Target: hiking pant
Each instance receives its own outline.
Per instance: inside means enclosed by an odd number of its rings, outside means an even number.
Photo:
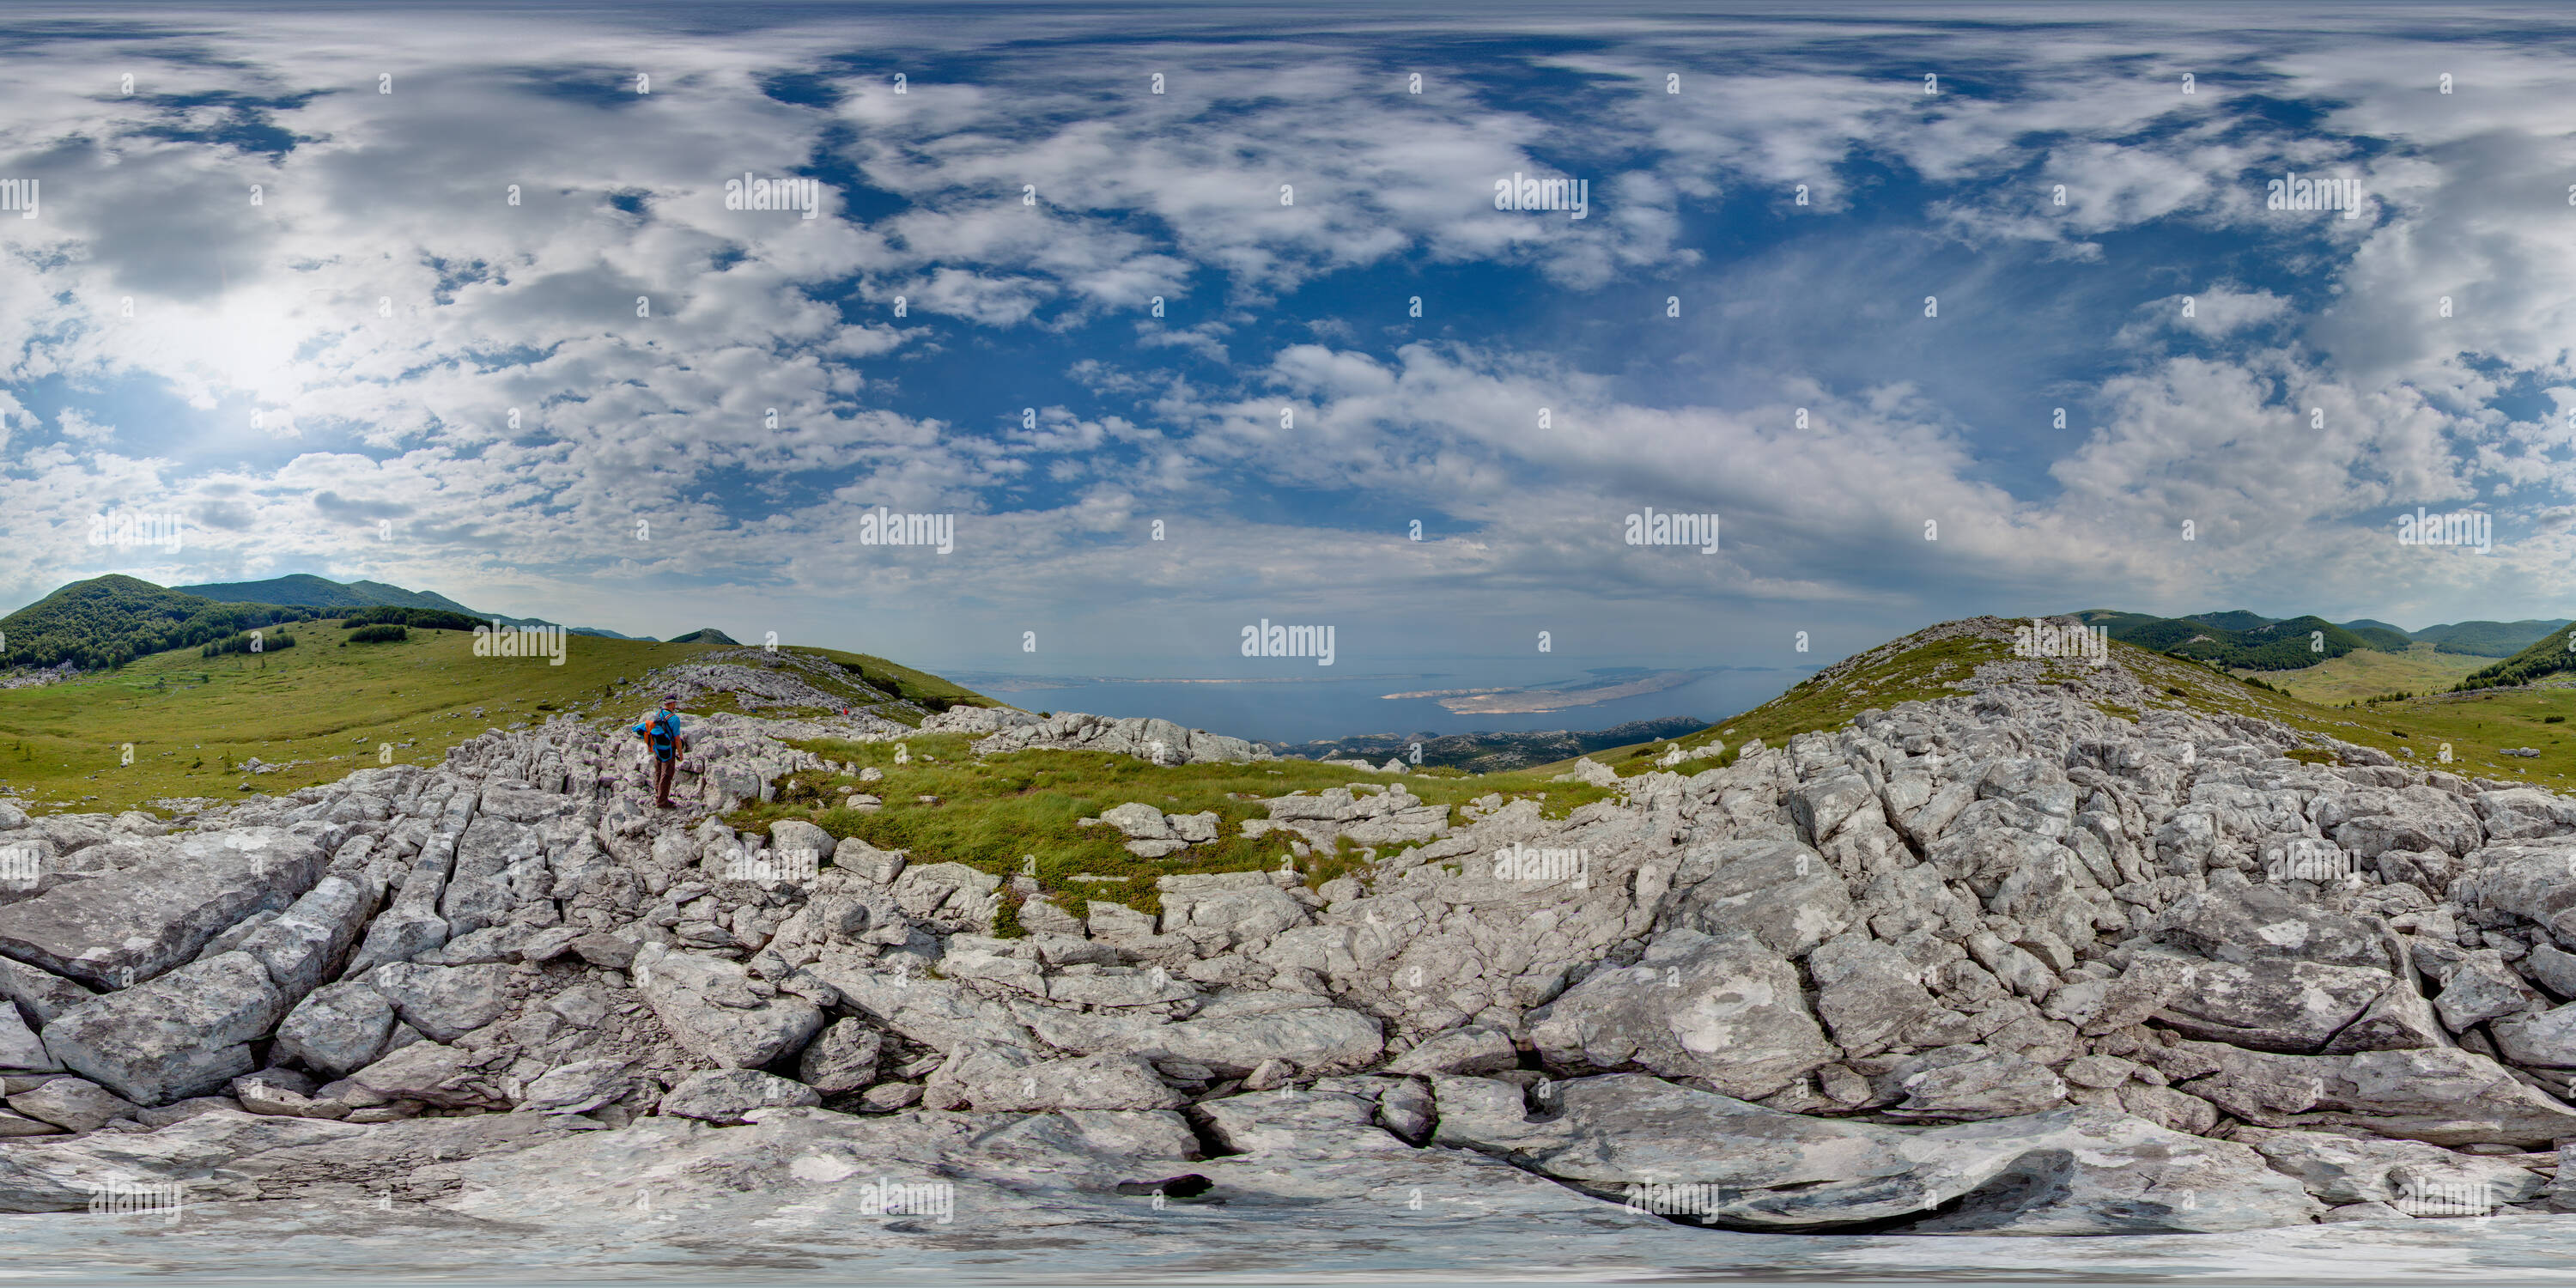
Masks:
[[[662,759],[657,757],[653,763],[652,777],[654,794],[657,804],[670,804],[669,795],[676,771],[677,759]]]

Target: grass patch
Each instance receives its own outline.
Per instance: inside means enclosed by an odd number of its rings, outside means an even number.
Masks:
[[[2111,655],[2155,694],[2154,708],[2245,715],[2385,751],[2409,767],[2528,782],[2561,790],[2576,788],[2576,741],[2567,737],[2567,716],[2576,710],[2576,688],[2501,688],[2382,700],[2362,709],[2307,700],[2300,694],[2352,692],[2361,699],[2407,683],[2429,685],[2423,675],[2389,670],[2386,664],[2403,662],[2422,668],[2462,670],[2484,660],[2436,653],[2427,645],[2402,655],[2355,652],[2308,671],[2266,672],[2255,682],[2207,662],[2166,654],[2114,640]],[[1869,651],[1808,678],[1767,704],[1679,740],[1686,748],[1724,740],[1728,758],[1685,762],[1678,770],[1689,774],[1725,762],[1750,738],[1777,747],[1801,732],[1838,729],[1865,709],[1961,695],[1945,683],[1971,674],[1977,664],[2010,656],[2002,641],[1956,637],[1902,648],[1903,640]],[[1649,772],[1662,742],[1592,754],[1624,774]],[[2103,704],[2104,713],[2136,722],[2146,712]],[[2344,688],[2318,687],[2330,667],[2348,677]],[[2304,748],[2298,759],[2332,764],[2333,753]],[[2533,747],[2538,757],[2502,757],[2502,748]],[[1570,761],[1530,771],[1561,772]],[[2440,760],[2447,743],[2452,760]]]
[[[454,745],[490,729],[568,712],[622,727],[639,717],[658,695],[637,693],[613,706],[602,705],[618,682],[725,647],[569,636],[564,666],[539,658],[475,658],[470,633],[416,629],[405,639],[349,648],[280,648],[208,658],[196,646],[139,657],[120,670],[87,674],[61,684],[0,691],[0,778],[33,810],[121,811],[172,797],[238,798],[244,789],[278,795],[384,763],[436,764]],[[871,682],[879,675],[933,697],[989,701],[934,676],[854,654],[833,654],[833,659],[861,659]],[[310,761],[275,773],[250,775],[228,768],[254,757],[268,764]],[[891,716],[905,709],[887,703],[870,709]],[[726,694],[709,709],[736,710]],[[133,744],[133,764],[121,763],[127,743]]]
[[[801,772],[781,779],[773,802],[747,804],[725,820],[738,830],[766,834],[769,824],[786,818],[814,823],[836,838],[857,837],[879,848],[908,850],[918,862],[956,861],[1006,877],[1033,871],[1042,892],[1078,914],[1084,901],[1096,899],[1159,914],[1156,877],[1280,868],[1291,849],[1284,833],[1247,841],[1240,833],[1243,821],[1269,817],[1261,799],[1392,779],[1302,760],[1163,767],[1111,753],[1036,750],[976,758],[966,735],[932,734],[887,744],[816,740],[791,744],[855,769],[877,767],[884,779],[864,784],[852,773]],[[1476,776],[1449,770],[1429,770],[1400,780],[1428,804],[1452,807],[1451,823],[1464,822],[1453,808],[1488,794],[1541,799],[1543,813],[1555,818],[1613,793],[1588,784],[1552,782],[1532,771]],[[1124,849],[1125,836],[1104,825],[1081,827],[1076,822],[1133,800],[1172,814],[1217,813],[1219,840],[1160,859],[1144,859]],[[1365,853],[1345,841],[1332,852],[1318,850],[1293,864],[1310,887],[1366,865]],[[874,812],[846,809],[839,802],[853,790],[879,796],[885,804]],[[910,763],[894,763],[900,745]]]
[[[2461,654],[2440,653],[2432,643],[2417,643],[2401,654],[2357,650],[2305,669],[2262,672],[2263,679],[2305,702],[2323,706],[2336,706],[2394,693],[2420,694],[2444,691],[2494,659]]]
[[[879,657],[814,647],[794,646],[789,651],[832,661],[863,683],[935,712],[954,706],[1002,707],[1006,705],[928,672],[908,668]]]
[[[1908,700],[1932,700],[1961,693],[1947,684],[1970,677],[1980,664],[2009,657],[2009,645],[1980,637],[1960,636],[1897,650],[1872,650],[1805,679],[1771,702],[1676,741],[1688,751],[1722,740],[1727,748],[1721,757],[1683,762],[1676,771],[1690,774],[1732,763],[1742,744],[1755,738],[1775,748],[1800,733],[1841,727],[1867,708],[1883,709]],[[1670,743],[1660,742],[1590,753],[1590,759],[1613,765],[1626,775],[1653,771],[1653,757],[1635,758],[1636,750],[1660,751]],[[1529,770],[1542,775],[1565,772],[1571,760]]]

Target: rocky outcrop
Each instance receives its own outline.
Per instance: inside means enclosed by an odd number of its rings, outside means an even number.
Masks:
[[[1573,1080],[1549,1088],[1544,1116],[1530,1116],[1517,1086],[1475,1079],[1436,1078],[1440,1143],[1494,1153],[1599,1194],[1697,1222],[1740,1229],[1830,1229],[1866,1225],[1884,1233],[2095,1234],[2241,1230],[2305,1222],[2322,1206],[2245,1145],[2189,1137],[2115,1111],[2078,1107],[1990,1123],[1914,1131],[1803,1117],[1646,1078],[1614,1076]]]
[[[0,909],[0,955],[96,987],[130,987],[192,960],[216,936],[258,912],[283,910],[321,878],[325,855],[310,839],[270,827],[253,827],[180,838],[173,844],[153,846],[142,861]]]
[[[1269,751],[1249,741],[1182,727],[1166,720],[1136,717],[1113,718],[1065,712],[1046,717],[990,708],[956,707],[923,720],[921,731],[981,734],[973,748],[981,755],[1036,749],[1095,751],[1131,756],[1161,765],[1263,760],[1273,758]]]
[[[716,1212],[763,1188],[836,1212],[863,1171],[910,1167],[990,1206],[959,1219],[987,1231],[1034,1210],[1110,1215],[1188,1173],[1224,1193],[1355,1203],[1391,1187],[1569,1229],[2021,1234],[2225,1231],[2330,1219],[2447,1214],[2409,1197],[2474,1189],[2494,1210],[2543,1211],[2576,1080],[2576,804],[2531,788],[2425,771],[2249,718],[2193,714],[2117,664],[2066,676],[2021,661],[1986,664],[1939,702],[1906,702],[1691,773],[1577,768],[1609,797],[1567,811],[1495,793],[1454,808],[1403,775],[1269,797],[1235,831],[1284,848],[1290,869],[1161,876],[1148,912],[932,854],[887,851],[792,820],[743,836],[712,816],[826,762],[783,738],[917,736],[898,725],[706,717],[670,814],[648,807],[632,740],[565,721],[468,740],[439,767],[370,769],[324,787],[207,810],[174,833],[140,816],[0,820],[52,866],[0,909],[1,1209],[59,1210],[87,1168],[289,1198],[350,1167],[471,1216],[543,1195],[546,1221],[581,1222],[580,1203],[626,1201],[638,1159]],[[1260,759],[1255,747],[1158,722],[959,708],[924,721],[986,753],[1067,746],[1172,764]],[[1227,824],[1141,797],[1098,815],[1139,856],[1206,854]],[[1320,851],[1360,854],[1360,868],[1311,886],[1295,867]],[[1987,620],[1939,627],[1916,642],[1995,634]]]

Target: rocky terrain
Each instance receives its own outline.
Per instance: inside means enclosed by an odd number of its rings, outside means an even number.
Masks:
[[[1578,770],[1618,794],[1559,818],[1497,793],[1452,814],[1381,770],[1341,790],[1276,797],[1246,832],[1372,861],[1312,888],[1293,869],[1161,878],[1157,914],[1107,902],[1059,904],[1004,876],[786,823],[739,836],[714,817],[816,760],[781,737],[901,738],[880,721],[702,719],[673,812],[648,807],[635,741],[566,719],[466,741],[439,768],[391,767],[186,818],[1,815],[0,926],[0,1212],[80,1210],[111,1185],[180,1185],[192,1203],[348,1200],[564,1229],[662,1212],[634,1237],[715,1238],[766,1212],[791,1229],[869,1219],[890,1233],[1021,1238],[1034,1226],[1134,1221],[1171,1205],[1346,1205],[1600,1232],[1702,1225],[1743,1231],[2057,1235],[2249,1230],[2330,1221],[2575,1210],[2556,1152],[2576,1126],[2576,799],[2428,770],[2250,718],[2179,710],[2125,664],[1988,662],[1939,701],[1908,701],[1693,772]],[[1259,759],[1252,745],[1158,722],[954,709],[923,727],[984,735],[977,750],[1104,749],[1168,764]],[[1210,819],[1134,802],[1101,815],[1142,855],[1193,845]],[[1911,638],[2010,637],[2010,623],[1980,618]],[[1006,901],[1024,935],[995,935]]]
[[[1411,764],[1411,753],[1418,744],[1421,765],[1451,767],[1477,773],[1501,772],[1573,759],[1588,753],[1684,736],[1708,727],[1706,721],[1683,715],[1636,720],[1593,731],[1480,732],[1441,734],[1432,732],[1371,734],[1308,742],[1282,748],[1280,754],[1327,761],[1358,760],[1380,763],[1389,758],[1401,758]]]

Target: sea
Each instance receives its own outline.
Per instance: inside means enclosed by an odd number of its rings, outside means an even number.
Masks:
[[[1555,667],[1517,663],[1446,663],[1414,669],[1382,666],[1351,677],[1118,677],[948,671],[946,677],[1009,704],[1033,711],[1075,711],[1114,717],[1151,716],[1223,735],[1288,744],[1369,734],[1596,730],[1642,719],[1679,715],[1717,721],[1761,705],[1812,672],[1804,670],[1729,667],[1693,670],[1676,687],[1551,711],[1516,713],[1456,712],[1431,697],[1389,698],[1390,694],[1616,682],[1659,671],[1652,667]]]

